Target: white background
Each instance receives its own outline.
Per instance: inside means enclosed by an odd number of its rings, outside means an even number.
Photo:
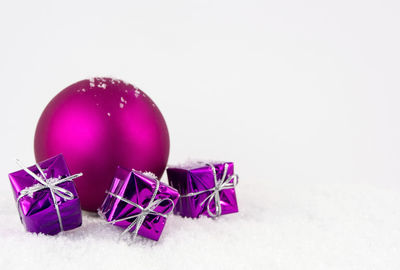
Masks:
[[[398,1],[307,1],[64,1],[1,1],[0,6],[0,111],[1,118],[0,165],[2,180],[0,186],[0,267],[14,269],[18,266],[57,267],[76,266],[106,268],[116,266],[148,269],[180,267],[202,268],[207,267],[233,268],[260,267],[267,269],[400,269],[400,200],[399,194],[400,128],[399,118],[400,84],[400,5]],[[113,76],[136,84],[153,99],[163,113],[169,128],[171,139],[170,164],[192,158],[201,158],[234,161],[240,177],[238,192],[240,214],[221,217],[217,222],[208,219],[192,220],[171,216],[160,242],[143,241],[131,246],[114,241],[120,231],[102,224],[95,217],[85,214],[83,228],[55,237],[37,236],[25,233],[19,222],[7,175],[17,169],[13,159],[18,157],[28,163],[33,163],[33,137],[36,123],[47,102],[66,86],[90,76]]]

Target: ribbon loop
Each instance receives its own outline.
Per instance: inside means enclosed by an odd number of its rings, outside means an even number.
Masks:
[[[20,191],[20,195],[18,196],[17,201],[18,209],[21,216],[21,210],[19,202],[23,197],[27,196],[33,196],[33,193],[45,189],[49,189],[52,197],[53,203],[57,213],[58,221],[60,226],[60,230],[64,232],[59,206],[55,195],[59,196],[65,200],[74,200],[74,194],[70,191],[59,186],[58,185],[65,182],[71,181],[76,178],[82,176],[82,173],[77,174],[66,177],[62,179],[56,178],[50,178],[48,179],[46,175],[43,171],[41,167],[36,163],[36,167],[40,173],[41,177],[37,175],[33,172],[23,165],[21,161],[17,159],[16,162],[22,169],[36,180],[39,182],[33,186],[27,187]]]
[[[135,229],[132,233],[133,242],[135,241],[138,234],[140,228],[146,219],[147,215],[156,215],[161,216],[166,218],[168,214],[164,214],[153,210],[165,201],[171,202],[172,206],[172,210],[175,204],[173,200],[169,198],[160,199],[154,200],[158,192],[160,183],[157,179],[156,182],[156,186],[152,196],[148,204],[145,208],[119,195],[112,193],[108,191],[106,193],[139,209],[140,209],[140,213],[119,219],[109,221],[108,223],[114,224],[117,222],[128,220],[134,218],[130,225],[122,232],[119,238],[120,239],[127,233],[136,225]],[[173,210],[169,211],[170,212]]]

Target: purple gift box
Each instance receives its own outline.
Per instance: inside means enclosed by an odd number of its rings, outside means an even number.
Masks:
[[[63,156],[61,154],[49,159],[48,159],[28,168],[24,167],[20,164],[23,169],[9,174],[10,181],[19,212],[21,221],[25,226],[27,231],[32,232],[54,235],[62,231],[66,231],[81,226],[82,220],[80,202],[75,186],[72,179],[82,175],[79,174],[71,176]]]
[[[152,175],[118,167],[110,188],[104,201],[99,211],[99,215],[103,217],[108,222],[120,227],[125,228],[121,235],[131,232],[133,237],[140,235],[157,241],[160,237],[166,222],[167,214],[171,212],[178,201],[179,193],[173,188],[159,181]]]
[[[221,215],[238,212],[238,208],[234,186],[237,186],[238,178],[234,173],[234,164],[231,162],[219,162],[213,163],[197,162],[197,163],[176,167],[169,167],[167,170],[169,184],[173,187],[177,189],[181,196],[175,208],[174,212],[182,216],[196,218],[202,215],[215,218]]]

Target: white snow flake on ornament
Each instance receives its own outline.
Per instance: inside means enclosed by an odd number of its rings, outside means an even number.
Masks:
[[[90,87],[94,87],[95,86],[94,79],[95,78],[89,78],[89,82],[91,83],[89,83]]]
[[[107,114],[109,118],[111,115],[112,114],[108,112]]]
[[[139,89],[136,88],[135,91],[135,97],[138,97],[140,94],[141,93]]]
[[[99,83],[98,86],[99,87],[105,89],[106,89],[107,85],[106,83],[102,82],[103,83]]]
[[[120,108],[122,109],[124,107],[124,103],[120,103]]]

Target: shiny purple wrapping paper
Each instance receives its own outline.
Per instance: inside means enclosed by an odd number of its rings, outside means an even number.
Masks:
[[[19,202],[21,222],[25,225],[27,231],[37,233],[42,233],[51,235],[55,235],[61,231],[59,221],[50,190],[47,188],[33,193],[32,197],[28,195],[21,198]],[[56,199],[59,207],[62,223],[65,231],[81,226],[82,222],[81,210],[80,205],[80,201],[73,182],[69,181],[56,185],[72,192],[74,198],[71,200],[66,200],[56,195]],[[68,168],[62,154],[46,160],[39,163],[39,165],[46,175],[47,179],[54,178],[64,178],[70,176]],[[21,191],[38,183],[39,182],[23,170],[21,170],[9,174],[9,176],[15,200],[19,197]],[[37,175],[41,175],[35,165],[27,168]]]
[[[203,163],[199,163],[198,166],[184,167],[171,167],[167,169],[168,180],[170,185],[178,190],[178,191],[182,196],[175,207],[174,212],[182,216],[196,218],[202,215],[210,217],[207,210],[207,201],[201,204],[212,192],[212,191],[202,193],[194,196],[184,197],[185,194],[193,193],[214,188],[215,185],[213,173],[211,167]],[[238,212],[238,207],[236,198],[235,189],[232,188],[219,191],[221,207],[221,215]],[[224,163],[212,163],[216,169],[217,179],[221,179],[224,171]],[[227,176],[230,176],[234,174],[234,164],[231,162],[226,162],[228,165]],[[215,213],[215,201],[214,199],[210,201],[210,210]]]
[[[109,192],[116,194],[137,204],[143,207],[147,207],[152,197],[156,187],[156,179],[136,171],[133,171],[118,167],[111,185]],[[138,208],[108,194],[99,210],[99,214],[108,222],[137,214],[142,211]],[[160,237],[166,222],[166,218],[158,215],[148,214],[137,234],[157,241]],[[160,181],[159,189],[154,200],[169,198],[174,202],[174,206],[171,202],[165,201],[158,205],[153,211],[164,214],[168,214],[172,211],[178,200],[180,194],[174,189]],[[134,218],[123,221],[117,222],[114,225],[124,228],[128,227],[134,219]],[[135,230],[135,226],[129,231],[132,232]]]

